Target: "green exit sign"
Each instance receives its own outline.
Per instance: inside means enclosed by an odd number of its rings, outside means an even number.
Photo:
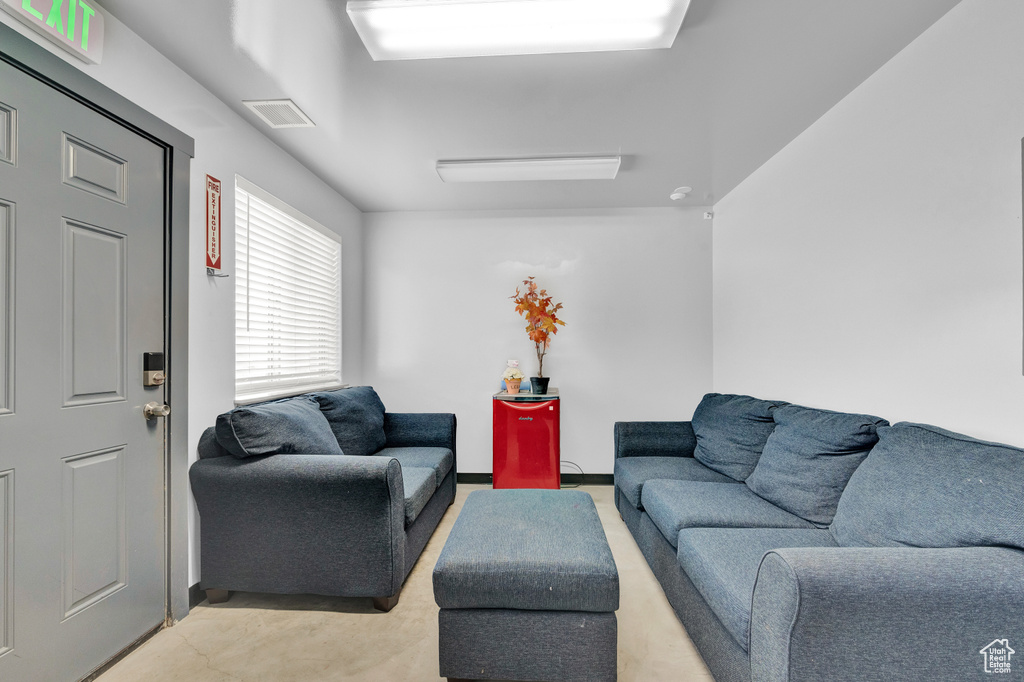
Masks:
[[[86,61],[97,64],[102,61],[104,30],[104,13],[93,0],[0,0],[0,6],[51,41]]]

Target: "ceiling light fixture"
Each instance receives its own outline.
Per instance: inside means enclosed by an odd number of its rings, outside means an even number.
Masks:
[[[678,201],[684,199],[688,194],[688,193],[692,192],[692,188],[687,186],[683,186],[675,189],[670,195],[670,199],[674,201]]]
[[[394,60],[669,48],[673,44],[691,0],[498,0],[348,0],[347,12],[374,61]]]
[[[555,180],[610,180],[616,177],[621,161],[621,156],[591,156],[587,157],[556,157],[507,159],[439,160],[436,164],[436,170],[442,181],[447,183],[456,182],[548,181]]]

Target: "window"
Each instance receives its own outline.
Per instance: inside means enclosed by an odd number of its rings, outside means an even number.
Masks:
[[[242,178],[236,176],[236,280],[235,398],[239,404],[341,386],[341,245],[338,237],[327,229]]]

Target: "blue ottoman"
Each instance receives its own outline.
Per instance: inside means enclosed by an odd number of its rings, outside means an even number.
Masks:
[[[599,681],[616,679],[618,584],[617,570],[592,498],[582,491],[513,489],[475,491],[470,494],[452,529],[433,572],[434,597],[439,608],[439,674],[450,679],[557,680]]]

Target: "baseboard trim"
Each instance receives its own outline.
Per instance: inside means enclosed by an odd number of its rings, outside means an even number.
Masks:
[[[492,474],[486,473],[457,473],[457,483],[476,484],[493,484],[493,478]]]
[[[577,485],[614,485],[614,474],[561,474],[561,482],[563,486],[568,484]]]
[[[204,590],[200,589],[199,582],[189,587],[189,608],[191,609],[196,607],[199,603],[203,602],[206,598]]]
[[[561,485],[614,485],[614,474],[561,474]],[[493,475],[489,473],[459,473],[457,476],[457,483],[491,485],[493,482]]]

